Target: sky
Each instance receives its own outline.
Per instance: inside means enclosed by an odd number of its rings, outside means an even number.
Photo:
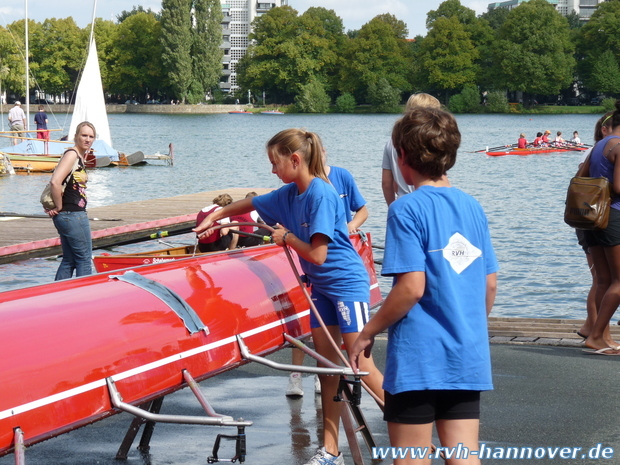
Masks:
[[[334,10],[338,16],[342,18],[346,30],[357,29],[377,15],[389,12],[407,24],[410,38],[420,35],[426,35],[425,21],[428,11],[436,9],[443,0],[289,0],[289,5],[295,9],[301,14],[310,7],[322,7]],[[29,17],[37,22],[41,22],[48,18],[64,18],[72,16],[80,28],[90,24],[92,17],[92,7],[86,1],[78,2],[74,0],[28,0],[28,9]],[[141,5],[146,9],[150,8],[155,11],[159,11],[161,7],[161,0],[103,0],[98,2],[96,16],[109,20],[116,20],[116,16],[125,10],[130,11],[134,5]],[[0,25],[4,26],[24,17],[25,5],[25,0],[2,1],[0,8]],[[461,0],[461,4],[476,11],[477,16],[486,11],[491,0]]]

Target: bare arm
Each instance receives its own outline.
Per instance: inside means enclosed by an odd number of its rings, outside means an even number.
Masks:
[[[291,232],[283,228],[279,228],[271,235],[276,244],[281,246],[288,245],[301,257],[307,261],[316,265],[321,265],[325,262],[327,255],[329,239],[326,235],[319,233],[314,234],[311,239],[311,243],[308,243],[298,238]]]
[[[396,194],[394,178],[391,170],[387,169],[382,169],[382,188],[385,200],[388,206],[396,199]]]
[[[357,372],[359,364],[359,357],[363,351],[366,357],[370,356],[370,352],[374,343],[374,337],[404,317],[411,309],[420,300],[424,293],[426,276],[424,272],[407,272],[409,273],[399,274],[395,285],[390,292],[379,310],[364,327],[352,347],[349,355],[352,368]]]
[[[77,159],[78,155],[75,150],[69,149],[61,158],[57,166],[52,175],[50,182],[50,187],[52,198],[57,208],[48,211],[49,216],[55,216],[58,212],[62,211],[63,204],[62,199],[63,194],[62,189],[62,183],[70,174]]]
[[[355,233],[359,228],[366,220],[368,217],[368,210],[365,205],[358,210],[355,214],[352,219],[348,224],[348,230],[350,234]]]
[[[252,199],[248,198],[249,199],[243,199],[221,208],[210,214],[197,226],[191,230],[197,233],[197,235],[201,235],[206,232],[207,237],[213,232],[207,230],[215,221],[232,216],[240,215],[249,212],[253,210]]]
[[[496,297],[497,289],[497,276],[496,272],[491,274],[487,275],[486,284],[486,309],[487,317],[491,313],[494,303]]]

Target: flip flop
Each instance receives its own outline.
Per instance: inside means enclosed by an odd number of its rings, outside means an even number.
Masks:
[[[584,339],[588,339],[586,338],[589,337],[584,335],[578,331],[575,333],[580,337]]]
[[[582,350],[585,354],[594,355],[616,356],[620,356],[620,351],[619,353],[617,349],[610,347],[605,347],[607,348],[597,349],[599,350],[591,349],[582,349]],[[610,353],[608,352],[612,351],[615,353]]]

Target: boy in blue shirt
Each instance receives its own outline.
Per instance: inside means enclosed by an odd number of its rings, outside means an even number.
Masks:
[[[445,173],[454,165],[461,137],[455,119],[449,113],[436,109],[417,107],[408,112],[394,126],[392,140],[399,155],[398,164],[404,179],[415,187],[415,191],[396,200],[389,208],[382,274],[395,277],[395,284],[381,308],[365,326],[351,349],[351,365],[356,370],[362,353],[369,356],[376,335],[389,328],[386,367],[384,377],[385,413],[391,445],[397,447],[430,447],[434,422],[443,447],[456,447],[460,444],[471,451],[478,451],[479,411],[480,392],[493,389],[486,318],[495,300],[497,262],[491,242],[486,216],[476,200],[451,185]],[[480,464],[478,457],[470,455],[446,463]],[[394,465],[413,463],[413,458],[396,459]]]

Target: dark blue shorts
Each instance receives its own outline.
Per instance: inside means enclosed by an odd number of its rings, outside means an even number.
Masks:
[[[480,391],[458,390],[424,390],[422,391],[407,391],[393,395],[385,391],[384,421],[405,424],[427,424],[439,420],[480,419]]]
[[[342,334],[360,332],[369,319],[369,304],[366,302],[355,302],[335,301],[313,290],[312,295],[312,300],[326,326],[339,326]],[[311,312],[311,328],[318,328],[320,325],[313,312]]]

